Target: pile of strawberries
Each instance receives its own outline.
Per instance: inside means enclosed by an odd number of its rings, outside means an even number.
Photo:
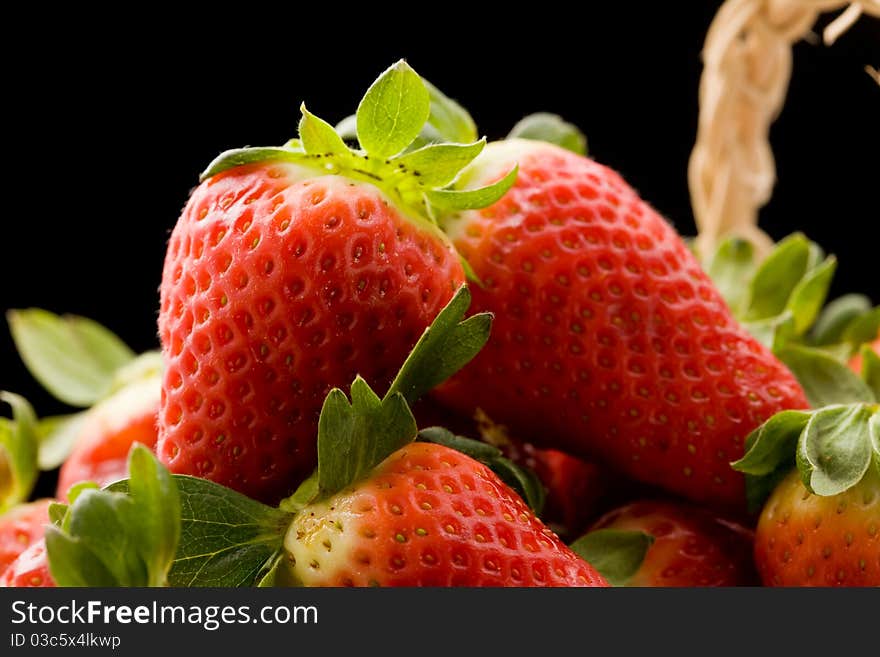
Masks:
[[[743,241],[727,241],[713,254],[699,254],[615,172],[585,156],[586,141],[576,128],[549,114],[521,121],[507,139],[486,144],[467,112],[400,61],[382,74],[363,97],[356,114],[334,128],[302,107],[299,137],[281,147],[229,150],[209,165],[171,233],[161,281],[158,326],[162,352],[136,356],[110,331],[89,320],[32,309],[9,312],[10,327],[23,361],[55,397],[82,410],[69,416],[38,419],[24,398],[3,392],[13,414],[0,422],[0,582],[8,586],[256,586],[595,586],[880,585],[880,309],[858,294],[824,303],[836,263],[802,235],[789,237],[762,259]],[[60,467],[57,500],[28,501],[39,471]]]

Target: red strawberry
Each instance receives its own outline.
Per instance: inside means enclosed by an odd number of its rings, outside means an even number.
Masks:
[[[431,100],[418,75],[402,62],[386,71],[367,93],[357,112],[358,136],[364,151],[350,151],[330,126],[303,109],[299,140],[286,148],[233,150],[214,162],[191,197],[172,234],[163,271],[159,327],[166,367],[159,423],[158,455],[172,471],[208,478],[260,499],[276,502],[315,467],[315,428],[322,402],[330,387],[347,384],[357,372],[384,390],[414,342],[465,279],[461,263],[447,240],[428,217],[427,200],[435,211],[491,203],[504,193],[513,177],[481,197],[441,190],[482,148],[482,142],[466,145],[434,145],[404,153],[428,118]],[[386,126],[388,115],[398,119]]]
[[[743,477],[731,470],[728,463],[743,454],[743,439],[755,427],[780,409],[807,407],[803,391],[789,371],[764,347],[737,324],[717,291],[677,233],[613,171],[591,160],[548,144],[515,140],[490,145],[460,180],[466,183],[492,182],[514,162],[519,162],[519,176],[513,189],[491,208],[462,213],[444,227],[484,285],[474,291],[474,309],[494,312],[496,318],[490,343],[466,369],[438,391],[437,398],[465,415],[480,407],[496,421],[517,428],[517,435],[538,445],[554,447],[587,459],[600,459],[629,476],[717,507],[743,507]]]
[[[748,452],[732,466],[747,474],[748,495],[753,507],[769,495],[760,516],[755,538],[755,561],[764,584],[779,586],[880,586],[880,409],[870,389],[857,387],[858,379],[824,351],[801,348],[794,352],[809,388],[817,399],[835,399],[839,401],[811,411],[787,411],[774,416],[747,438]],[[847,404],[838,403],[845,397],[863,395],[871,399]]]
[[[627,582],[626,586],[659,587],[732,586],[754,585],[758,582],[752,558],[754,532],[700,508],[681,503],[668,501],[642,500],[615,509],[599,519],[592,529],[609,529],[639,531],[652,536],[654,540],[638,570]]]
[[[351,385],[351,400],[339,389],[332,390],[322,406],[316,444],[320,456],[317,470],[282,507],[296,512],[284,539],[291,579],[308,586],[549,586],[606,585],[601,575],[569,549],[488,466],[445,444],[459,445],[477,454],[489,447],[441,429],[431,432],[430,442],[413,443],[419,430],[402,391],[410,391],[413,399],[463,367],[488,340],[491,317],[484,312],[461,321],[471,299],[464,287],[438,316],[418,342],[387,393],[380,399],[360,376]],[[523,484],[523,478],[509,462],[504,471]]]
[[[59,499],[66,500],[69,488],[77,482],[92,481],[102,486],[127,476],[127,457],[132,446],[136,441],[153,450],[156,444],[157,436],[156,420],[161,390],[159,378],[153,377],[132,383],[88,411],[78,431],[78,437],[70,455],[61,467],[56,493]]]
[[[779,484],[764,507],[756,530],[755,559],[764,584],[770,586],[880,586],[880,475],[872,466],[858,484],[835,496],[819,496],[806,489],[797,471],[793,472]]]
[[[28,547],[43,536],[44,525],[49,522],[48,515],[48,507],[52,500],[43,499],[28,504],[24,504],[14,507],[0,517],[0,574]]]
[[[307,586],[605,586],[603,578],[588,564],[568,549],[493,472],[473,459],[439,444],[415,443],[396,451],[378,466],[365,479],[321,502],[305,507],[295,519],[284,541],[294,577]]]
[[[50,573],[46,550],[45,541],[40,539],[25,550],[12,562],[0,576],[0,586],[11,587],[55,587],[56,585]]]

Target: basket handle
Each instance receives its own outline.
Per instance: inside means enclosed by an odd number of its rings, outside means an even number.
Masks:
[[[770,126],[782,109],[791,75],[792,45],[802,38],[808,38],[820,13],[846,8],[823,32],[823,41],[829,46],[864,13],[880,17],[880,0],[726,0],[717,13],[709,29],[702,54],[704,65],[699,87],[699,118],[696,142],[689,160],[688,177],[692,206],[698,230],[697,249],[702,254],[711,254],[720,240],[734,235],[752,241],[759,254],[767,253],[774,242],[758,226],[758,212],[770,199],[776,179],[775,163],[769,141]],[[869,68],[868,72],[880,83],[877,72]]]

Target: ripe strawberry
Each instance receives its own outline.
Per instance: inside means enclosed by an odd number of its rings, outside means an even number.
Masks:
[[[156,420],[158,411],[161,389],[158,377],[151,377],[131,383],[110,397],[100,402],[88,411],[78,429],[78,436],[70,454],[61,467],[56,494],[59,499],[66,500],[68,491],[73,484],[84,481],[92,481],[102,486],[127,476],[127,458],[131,447],[136,442],[144,445],[151,450],[155,449],[157,438]]]
[[[301,509],[284,540],[294,578],[309,586],[605,586],[602,576],[569,549],[534,516],[522,500],[482,464],[446,446],[416,442],[398,450],[375,468],[365,479],[327,499]]]
[[[496,314],[491,341],[474,362],[437,392],[438,400],[467,415],[480,408],[496,421],[515,428],[523,439],[589,459],[600,459],[631,477],[718,507],[741,508],[744,504],[743,477],[731,470],[728,463],[742,455],[744,436],[779,409],[807,407],[802,389],[788,370],[733,319],[727,306],[676,231],[613,171],[589,159],[548,144],[521,140],[490,144],[472,166],[462,174],[461,183],[492,182],[513,162],[519,162],[518,180],[510,192],[488,209],[463,212],[445,223],[445,229],[484,285],[474,291],[474,308]]]
[[[360,376],[351,384],[351,400],[338,388],[329,393],[322,408],[317,437],[319,460],[317,470],[282,507],[296,511],[284,540],[289,577],[306,586],[546,586],[605,585],[604,578],[569,549],[537,519],[524,501],[487,466],[447,445],[468,443],[468,449],[488,447],[441,430],[432,432],[431,442],[412,443],[419,429],[401,391],[412,390],[413,399],[461,368],[487,342],[491,317],[483,312],[461,322],[470,300],[464,287],[440,314],[418,342],[386,395],[380,399]],[[522,481],[511,469],[517,467],[510,463],[507,473]]]
[[[49,522],[48,515],[48,507],[52,500],[43,499],[27,504],[22,504],[8,511],[0,517],[0,573],[26,549],[34,542],[42,538],[45,524]]]
[[[858,484],[835,496],[819,496],[807,490],[796,471],[787,476],[775,490],[764,507],[756,530],[755,559],[764,584],[770,586],[880,586],[880,475],[872,467]]]
[[[458,256],[428,215],[495,202],[512,183],[512,175],[493,188],[462,193],[442,190],[483,147],[483,142],[429,146],[405,153],[429,116],[431,98],[419,77],[402,61],[385,72],[368,91],[357,112],[358,135],[363,151],[350,151],[332,127],[303,109],[299,140],[283,148],[230,151],[212,164],[188,202],[172,234],[163,271],[159,328],[166,368],[159,421],[158,455],[172,471],[212,479],[261,500],[274,501],[292,489],[315,465],[314,430],[323,399],[332,386],[347,384],[358,372],[385,390],[410,348],[465,278]]]
[[[0,587],[55,587],[56,585],[51,575],[46,550],[45,541],[40,539],[25,550],[0,574]]]
[[[754,507],[769,495],[760,516],[755,537],[755,561],[764,584],[778,586],[880,586],[880,409],[870,389],[854,387],[851,381],[859,382],[848,370],[823,352],[803,349],[798,354],[800,366],[813,373],[809,385],[814,395],[836,396],[865,395],[869,400],[847,404],[836,403],[810,411],[786,411],[771,418],[748,437],[746,455],[732,466],[746,474],[750,501]]]
[[[659,587],[732,586],[756,585],[758,580],[752,557],[754,535],[752,531],[700,508],[677,502],[650,500],[640,500],[613,510],[597,521],[593,529],[612,529],[644,532],[654,538],[639,569],[627,582],[626,586]]]

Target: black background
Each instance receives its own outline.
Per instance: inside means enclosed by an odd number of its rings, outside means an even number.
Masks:
[[[155,346],[159,283],[166,239],[201,169],[221,150],[236,146],[279,144],[294,135],[300,101],[308,99],[310,110],[333,122],[352,112],[367,85],[394,60],[404,56],[419,72],[470,109],[485,136],[500,139],[522,115],[544,109],[562,114],[587,132],[592,157],[617,169],[684,233],[694,233],[686,179],[687,160],[695,138],[701,45],[718,3],[587,3],[580,16],[548,6],[515,15],[501,8],[486,16],[456,15],[417,19],[408,28],[390,20],[369,25],[328,4],[323,17],[277,16],[252,6],[228,15],[204,8],[216,21],[186,26],[148,16],[110,17],[113,28],[84,27],[57,16],[51,27],[41,20],[28,25],[7,24],[7,30],[24,30],[29,49],[5,49],[6,167],[0,260],[0,308],[39,307],[91,316],[112,328],[138,351]],[[877,267],[880,172],[880,89],[863,71],[865,64],[880,66],[880,21],[864,18],[831,48],[802,42],[795,47],[794,74],[785,110],[771,133],[780,178],[771,203],[761,214],[762,226],[776,239],[800,229],[842,259],[833,292],[862,291],[880,301],[880,278]],[[27,376],[5,331],[0,331],[0,387],[26,394],[43,415],[63,410]]]

